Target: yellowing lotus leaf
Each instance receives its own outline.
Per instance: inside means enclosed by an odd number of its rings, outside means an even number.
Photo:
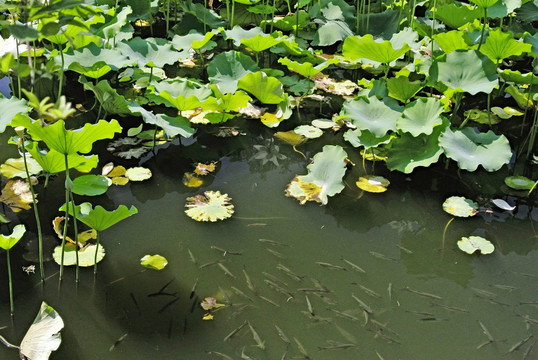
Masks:
[[[215,298],[213,297],[206,297],[202,303],[200,304],[203,309],[205,310],[209,310],[225,306],[224,304],[219,304]]]
[[[114,168],[114,164],[112,162],[108,162],[110,163],[105,164],[102,169],[102,174],[103,176],[107,176]]]
[[[188,187],[195,188],[199,187],[203,184],[203,180],[198,177],[193,173],[185,173],[182,181],[184,185]]]
[[[198,163],[194,171],[197,175],[201,175],[203,176],[215,171],[216,167],[216,163],[212,162],[208,164]]]
[[[17,177],[22,178],[26,178],[26,173],[24,161],[22,157],[17,159],[13,158],[7,159],[4,163],[0,165],[0,175],[1,175],[7,178],[12,178]],[[42,168],[36,160],[30,157],[26,157],[26,161],[28,169],[30,175],[35,175],[39,173],[43,170]]]
[[[122,166],[116,166],[114,167],[105,175],[111,178],[115,177],[122,176],[126,173],[126,168]]]
[[[234,212],[234,207],[230,202],[231,198],[226,194],[221,194],[220,191],[207,191],[202,195],[196,195],[192,197],[188,197],[185,205],[188,209],[184,211],[188,216],[197,221],[210,221],[214,222],[218,220],[223,220],[230,217]]]
[[[4,203],[11,208],[13,212],[18,212],[22,210],[26,210],[30,209],[32,202],[32,195],[30,190],[29,185],[26,181],[20,180],[9,180],[4,187],[0,195],[0,202]]]
[[[134,168],[129,168],[125,173],[125,177],[126,177],[131,181],[142,181],[151,178],[152,174],[150,170],[146,168],[140,167],[132,167]]]
[[[296,176],[290,183],[286,189],[286,196],[293,197],[300,201],[300,204],[303,205],[308,201],[314,201],[322,203],[320,196],[322,188],[313,183],[303,182],[299,176]]]
[[[111,178],[113,184],[116,185],[122,186],[127,184],[129,181],[129,179],[125,177],[121,176],[118,176]]]
[[[363,177],[359,177],[359,179],[356,183],[357,187],[358,187],[362,190],[369,192],[376,193],[381,193],[386,191],[388,186],[391,183],[385,178],[380,176],[370,175],[366,175]]]
[[[52,223],[53,227],[53,229],[61,241],[62,238],[63,240],[63,228],[62,223],[65,219],[65,217],[63,216],[57,216],[57,217],[53,219]],[[66,240],[70,243],[75,244],[75,242],[68,236],[66,236]]]
[[[160,255],[156,254],[157,255],[146,255],[140,259],[140,264],[145,267],[148,268],[156,270],[161,270],[165,268],[168,263],[168,262],[166,258]]]

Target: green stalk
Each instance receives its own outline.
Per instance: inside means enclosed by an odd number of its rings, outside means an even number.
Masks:
[[[99,248],[100,242],[100,235],[98,231],[96,231],[96,247],[94,259],[94,275],[98,274],[97,273],[97,256]]]
[[[74,238],[76,251],[75,255],[76,257],[76,261],[75,280],[78,285],[79,281],[79,254],[78,249],[79,251],[78,242],[78,232],[76,215],[75,214],[73,219],[74,231]],[[70,195],[71,209],[72,207],[74,214],[75,212],[75,204],[73,194],[70,190]]]
[[[39,214],[38,209],[35,192],[31,180],[29,172],[28,167],[26,156],[26,152],[24,143],[24,139],[25,138],[21,137],[21,149],[23,154],[23,158],[26,176],[32,196],[32,200],[37,229],[38,235],[38,247],[39,257],[40,273],[41,281],[44,282],[45,278],[43,256],[43,240]],[[24,131],[20,134],[23,135]]]
[[[274,20],[276,5],[276,0],[273,0],[272,15],[271,25],[270,29],[270,33],[274,32],[273,31],[274,24]]]
[[[226,0],[226,14],[228,21],[230,25],[230,29],[232,28],[230,18],[230,6],[229,4],[230,0]]]
[[[445,245],[446,234],[448,227],[450,224],[455,218],[453,216],[447,223],[445,227],[443,232],[442,243],[442,249],[444,249]]]
[[[531,153],[534,146],[538,124],[538,112],[535,108],[534,115],[534,117],[532,127],[530,133],[529,140],[527,148],[526,158],[529,159]]]
[[[59,281],[62,281],[63,277],[64,267],[64,259],[65,245],[67,234],[67,230],[69,219],[69,208],[70,192],[70,188],[72,183],[69,174],[68,162],[67,158],[67,154],[64,154],[66,167],[65,172],[65,217],[62,238],[62,242],[61,246],[62,246],[60,266]],[[77,263],[78,266],[78,260]]]
[[[204,28],[204,32],[207,32],[206,15],[206,11],[204,11],[204,15],[203,19],[204,25],[203,23]],[[206,10],[208,7],[207,0],[204,0],[204,6]]]
[[[6,250],[8,276],[9,288],[10,308],[11,316],[15,315],[14,314],[14,310],[13,291],[12,278],[10,260],[10,249]]]
[[[481,33],[480,40],[477,50],[479,51],[482,44],[483,44],[484,38],[484,34],[486,25],[487,17],[487,8],[484,8],[484,12],[483,25]]]
[[[370,9],[371,1],[372,0],[368,1],[367,10],[367,16],[366,29],[366,33],[370,32],[369,31],[370,12]]]
[[[296,5],[295,22],[295,37],[298,38],[299,19],[299,1],[297,1]]]
[[[235,6],[235,0],[232,0],[232,4],[231,17],[230,27],[233,28],[234,22]]]
[[[58,107],[60,102],[60,98],[62,94],[63,83],[64,79],[64,55],[61,46],[59,46],[60,50],[61,62],[61,66],[59,72],[59,84],[57,97],[56,102],[56,107]]]
[[[167,6],[166,9],[165,17],[166,25],[166,36],[168,36],[169,27],[170,17],[170,0],[167,0],[166,5]]]

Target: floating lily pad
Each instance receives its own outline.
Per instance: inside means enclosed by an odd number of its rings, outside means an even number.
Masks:
[[[61,338],[60,331],[64,326],[64,322],[58,313],[44,302],[42,302],[39,312],[24,337],[20,345],[20,352],[21,358],[36,360],[48,360],[52,351],[56,351],[59,347],[61,343]]]
[[[160,255],[156,254],[157,255],[146,255],[140,259],[140,264],[145,267],[148,268],[156,270],[162,270],[168,263],[167,259],[164,257]]]
[[[479,236],[470,236],[468,237],[462,237],[457,243],[458,247],[463,251],[469,254],[473,254],[475,251],[479,250],[481,254],[491,254],[494,250],[494,245],[489,241]]]
[[[478,211],[478,204],[471,200],[464,197],[458,196],[451,196],[445,200],[442,206],[444,211],[452,215],[459,217],[467,217],[474,216]]]
[[[22,224],[17,224],[13,229],[12,233],[8,235],[6,235],[0,234],[0,248],[7,250],[11,249],[23,236],[25,234],[26,230],[25,226]]]
[[[317,138],[323,135],[323,131],[318,128],[311,125],[300,125],[295,128],[294,131],[296,133],[310,139]]]
[[[380,176],[370,175],[364,175],[366,176],[359,177],[359,179],[356,183],[357,187],[365,191],[375,193],[381,193],[386,191],[390,183],[386,178]]]
[[[194,171],[197,175],[201,175],[204,176],[216,170],[216,163],[212,162],[208,164],[198,163]]]
[[[140,167],[133,167],[135,168],[130,168],[126,170],[125,175],[130,181],[143,181],[148,179],[151,178],[152,174],[150,170],[146,168]]]
[[[73,180],[73,185],[72,192],[78,195],[97,196],[105,193],[108,189],[112,181],[105,176],[101,175],[83,175],[78,177]]]
[[[84,267],[89,267],[95,265],[96,261],[95,262],[96,255],[97,245],[92,244],[88,244],[78,251],[78,256],[79,266]],[[68,266],[76,265],[76,246],[70,242],[65,244],[64,254],[63,265]],[[53,256],[54,260],[59,266],[61,263],[62,246],[60,245],[54,249]],[[97,263],[103,259],[105,255],[105,250],[103,246],[99,244],[99,248],[97,252]]]
[[[535,182],[528,178],[523,176],[509,176],[511,177],[506,177],[504,180],[505,184],[509,187],[516,190],[529,190],[534,186]]]
[[[7,159],[0,167],[0,175],[1,175],[7,178],[12,178],[17,177],[25,179],[27,177],[25,167],[24,160],[22,157],[17,159],[13,158]],[[37,161],[31,157],[27,156],[26,161],[28,169],[30,175],[35,175],[39,173],[43,170]]]
[[[231,198],[226,193],[222,194],[218,191],[207,191],[202,195],[196,195],[188,198],[187,197],[185,207],[189,208],[185,212],[188,216],[197,221],[210,221],[214,222],[218,220],[223,220],[229,218],[234,212],[234,207],[230,202]]]

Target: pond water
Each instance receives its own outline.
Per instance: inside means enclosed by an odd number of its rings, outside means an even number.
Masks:
[[[20,268],[35,262],[36,237],[31,231],[12,249],[15,289],[16,317],[10,320],[6,273],[1,270],[0,333],[13,343],[19,343],[36,314],[42,299],[55,308],[65,321],[60,350],[52,354],[51,359],[294,359],[527,359],[538,358],[538,346],[531,349],[538,335],[537,245],[535,228],[538,211],[520,202],[513,214],[495,210],[468,219],[456,218],[450,225],[443,245],[443,229],[451,217],[440,208],[447,195],[463,195],[476,199],[479,189],[486,194],[499,187],[505,174],[459,178],[453,168],[444,171],[444,164],[408,175],[386,172],[381,164],[374,171],[392,181],[388,192],[381,194],[361,194],[354,184],[363,171],[357,150],[342,143],[355,165],[344,178],[347,188],[323,207],[311,202],[303,206],[283,194],[286,186],[296,174],[305,174],[308,161],[257,123],[249,123],[246,135],[224,140],[201,132],[197,142],[176,142],[141,160],[141,165],[150,168],[154,176],[148,181],[110,188],[106,195],[87,200],[111,210],[121,204],[137,206],[139,213],[103,232],[101,240],[107,252],[95,278],[91,269],[83,269],[79,287],[74,286],[74,269],[68,268],[63,283],[58,287],[58,266],[50,260],[46,266],[47,281],[42,287],[37,274],[27,275]],[[197,223],[184,214],[185,198],[209,190],[219,190],[230,195],[236,211],[232,218],[216,223]],[[218,171],[197,190],[182,185],[183,174],[201,160],[219,160]],[[50,224],[61,202],[63,179],[58,176],[40,196],[43,224]],[[496,245],[496,252],[487,256],[470,256],[457,249],[456,241],[467,235],[483,235]],[[170,263],[160,272],[141,267],[138,259],[147,254],[163,254]],[[201,320],[205,312],[198,304],[210,295],[226,306],[213,313],[213,321]],[[298,148],[311,158],[330,134]],[[257,158],[261,148],[282,154],[277,165]],[[0,161],[17,154],[12,146],[0,145]],[[0,346],[0,359],[17,359],[17,352]],[[30,230],[35,229],[32,212],[18,215]],[[103,153],[100,164],[120,160]],[[6,268],[4,253],[0,255],[0,269]],[[249,324],[264,344],[258,344]],[[49,248],[55,244],[51,236],[47,236]],[[229,335],[247,321],[246,325],[233,335]]]

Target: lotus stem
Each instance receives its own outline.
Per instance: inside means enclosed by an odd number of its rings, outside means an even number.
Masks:
[[[98,274],[97,273],[97,258],[100,242],[100,235],[99,231],[96,231],[96,246],[94,258],[94,275]]]
[[[166,27],[166,36],[168,36],[169,27],[170,17],[170,0],[167,0],[166,3],[166,11],[165,15]]]
[[[204,11],[203,24],[204,28],[204,32],[207,32],[206,15],[206,11]],[[207,0],[204,0],[204,8],[207,9],[208,7],[208,5]]]
[[[529,191],[528,194],[529,197],[530,195],[534,189],[535,189],[538,184],[538,181],[536,181]]]
[[[276,0],[273,0],[272,11],[272,16],[271,20],[270,33],[274,32],[273,31],[274,25],[274,21],[276,6]]]
[[[535,108],[534,115],[533,123],[532,125],[529,137],[529,141],[527,146],[527,150],[526,157],[528,160],[530,156],[535,142],[536,134],[538,126],[538,112]]]
[[[76,253],[75,252],[76,260],[75,281],[78,285],[79,281],[79,251],[78,253],[79,248],[78,235],[77,220],[75,212],[75,204],[73,194],[70,190],[70,200],[74,215],[73,215],[74,237]]]
[[[484,40],[484,34],[486,25],[487,17],[487,8],[484,8],[484,12],[483,25],[481,32],[480,41],[478,46],[477,51],[479,51]]]
[[[442,239],[442,248],[443,250],[445,246],[445,242],[447,229],[450,224],[455,218],[453,216],[447,223],[444,229]]]
[[[61,66],[59,72],[59,81],[58,92],[56,102],[56,107],[58,107],[60,103],[60,98],[62,94],[63,85],[64,79],[64,57],[63,50],[60,45],[59,47],[59,51],[61,59]]]
[[[12,278],[10,260],[10,251],[8,248],[6,251],[7,262],[8,278],[9,288],[10,308],[11,316],[15,315],[14,314],[14,308],[13,291]]]
[[[14,348],[19,349],[19,346],[14,345],[8,342],[5,338],[0,335],[0,343],[1,343],[7,347],[10,348]]]
[[[61,282],[63,278],[64,266],[64,261],[65,245],[67,234],[67,229],[69,221],[69,210],[70,190],[68,185],[71,180],[69,176],[68,159],[66,154],[64,154],[65,164],[66,169],[65,170],[65,217],[62,237],[60,265],[59,281]],[[78,265],[78,258],[77,260],[77,267]]]
[[[235,6],[235,0],[232,0],[231,18],[230,23],[230,27],[233,28],[234,22]]]

